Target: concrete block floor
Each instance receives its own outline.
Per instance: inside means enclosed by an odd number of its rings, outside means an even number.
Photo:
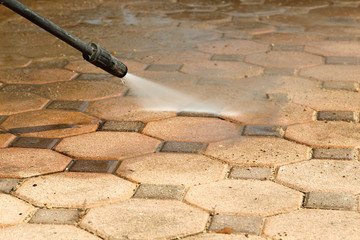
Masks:
[[[360,177],[359,149],[360,145],[360,92],[360,1],[320,0],[167,0],[88,0],[84,1],[62,0],[23,0],[32,8],[85,41],[98,43],[122,60],[129,67],[129,72],[217,106],[216,111],[192,112],[181,108],[169,110],[162,109],[172,98],[149,106],[156,109],[145,109],[143,102],[151,103],[151,97],[144,97],[139,91],[82,60],[80,53],[4,7],[0,6],[0,137],[0,239],[9,240],[101,240],[185,239],[190,240],[301,240],[358,240],[360,235],[360,215],[359,211]]]

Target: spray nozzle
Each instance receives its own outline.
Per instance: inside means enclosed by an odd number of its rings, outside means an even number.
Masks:
[[[103,48],[98,45],[95,43],[91,43],[90,46],[92,47],[93,51],[91,55],[86,55],[88,54],[83,53],[83,58],[96,66],[101,68],[107,72],[117,77],[121,78],[125,76],[127,72],[127,68],[126,65],[116,58]]]

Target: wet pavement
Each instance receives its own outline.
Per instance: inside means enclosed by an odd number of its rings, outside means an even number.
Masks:
[[[96,42],[127,64],[130,73],[177,90],[217,107],[215,112],[190,112],[180,107],[171,111],[162,109],[171,99],[150,107],[158,110],[146,110],[142,104],[150,101],[154,94],[144,97],[138,90],[83,61],[80,53],[4,7],[0,7],[0,99],[0,239],[64,239],[91,239],[120,240],[161,239],[214,240],[359,239],[360,229],[359,197],[360,193],[359,132],[360,96],[359,92],[360,72],[360,1],[290,0],[209,0],[133,1],[113,0],[59,1],[27,0],[22,2],[86,42]]]

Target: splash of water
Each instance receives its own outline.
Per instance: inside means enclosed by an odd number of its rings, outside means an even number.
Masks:
[[[128,72],[124,79],[126,83],[129,87],[136,95],[143,106],[145,110],[166,111],[177,111],[200,112],[207,113],[218,114],[220,110],[220,106],[217,106],[216,104],[204,102],[196,98],[176,90],[153,82],[144,78],[133,75]]]

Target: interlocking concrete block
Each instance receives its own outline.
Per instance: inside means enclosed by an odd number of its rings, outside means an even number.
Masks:
[[[124,158],[147,153],[151,153],[155,151],[161,142],[160,141],[138,133],[122,132],[109,132],[101,131],[88,134],[71,137],[64,139],[55,147],[56,151],[62,152],[77,158],[95,160],[119,160]]]
[[[125,236],[131,239],[139,239],[174,238],[197,233],[204,231],[209,214],[204,211],[195,208],[175,200],[166,200],[133,199],[129,200],[91,209],[82,220],[80,225],[92,232],[95,232],[106,238],[114,238],[121,239]]]
[[[207,52],[214,54],[225,54],[229,55],[233,54],[240,55],[247,55],[253,53],[264,52],[267,50],[268,46],[265,44],[258,43],[253,41],[245,40],[220,40],[222,41],[217,41],[206,43],[202,43],[197,45],[197,47],[200,51]]]
[[[80,101],[62,101],[56,100],[52,102],[47,106],[47,110],[48,109],[67,110],[78,111],[82,112],[83,111],[87,108],[88,104],[88,102]]]
[[[143,128],[145,125],[144,123],[140,122],[135,122],[117,121],[106,121],[104,125],[101,128],[102,131],[111,131],[130,132],[140,132]]]
[[[277,240],[284,239],[316,239],[323,240],[330,239],[339,240],[345,238],[350,240],[357,239],[360,233],[358,226],[360,223],[360,214],[356,212],[327,210],[316,210],[306,209],[270,217],[266,221],[264,227],[264,235]]]
[[[306,208],[323,209],[341,210],[356,211],[358,208],[358,200],[356,196],[349,194],[339,193],[317,192],[310,192],[306,194],[306,196],[304,205]]]
[[[27,69],[11,69],[0,71],[0,77],[2,81],[10,84],[43,84],[47,83],[60,82],[69,81],[76,77],[78,74],[67,70],[54,68],[55,69],[46,68],[40,69],[42,68],[29,68]]]
[[[146,125],[143,131],[146,134],[163,139],[166,141],[199,142],[205,142],[219,140],[226,138],[235,136],[240,134],[240,126],[218,119],[210,118],[181,117],[180,117],[175,118],[167,119],[155,122],[151,122]]]
[[[64,224],[75,225],[79,218],[79,211],[74,209],[39,209],[30,220],[29,223],[46,224]]]
[[[103,119],[117,121],[140,121],[145,122],[163,119],[176,116],[176,112],[172,111],[164,111],[148,110],[142,106],[142,101],[133,97],[124,97],[120,98],[110,99],[108,100],[98,101],[91,103],[86,112]]]
[[[303,197],[301,193],[294,190],[274,183],[269,181],[247,180],[223,180],[217,182],[191,187],[185,197],[186,201],[199,207],[215,213],[227,215],[247,215],[266,216],[297,209],[301,206]]]
[[[64,170],[71,160],[71,158],[50,150],[46,149],[19,148],[6,148],[4,149],[0,149],[0,177],[17,178],[23,178],[28,177],[60,171]]]
[[[201,155],[193,154],[160,153],[159,153],[152,154],[123,160],[119,168],[116,173],[128,179],[138,182],[148,184],[180,185],[185,185],[185,186],[214,181],[221,179],[225,176],[226,170],[226,165]]]
[[[304,50],[306,52],[312,53],[328,57],[360,57],[360,43],[359,43],[355,41],[320,41],[322,42],[318,42],[306,43]]]
[[[278,51],[273,51],[268,53],[260,53],[249,55],[245,58],[245,62],[270,68],[302,68],[316,66],[322,64],[323,60],[321,57],[301,52],[288,51],[284,52]]]
[[[161,150],[161,152],[167,152],[186,153],[197,153],[205,151],[207,145],[206,143],[192,142],[165,142]]]
[[[242,136],[236,138],[210,143],[205,152],[205,154],[219,159],[233,165],[254,166],[265,166],[272,167],[292,162],[302,161],[310,158],[310,148],[302,145],[279,138],[257,137]]]
[[[360,173],[360,163],[356,161],[330,160],[310,160],[304,162],[296,163],[280,167],[276,179],[277,182],[299,189],[306,192],[312,191],[325,192],[339,193],[360,194],[360,179],[357,177]]]
[[[10,193],[13,189],[14,190],[17,185],[19,181],[19,179],[9,178],[0,178],[0,192],[6,193]]]
[[[356,82],[358,81],[358,77],[360,73],[360,69],[356,66],[346,65],[321,65],[319,66],[301,69],[299,73],[300,76],[326,81],[337,81],[352,82]]]
[[[314,147],[324,148],[324,147],[347,148],[354,148],[359,146],[359,141],[360,137],[359,130],[360,132],[360,127],[357,123],[351,122],[340,122],[330,121],[328,122],[318,121],[314,122],[291,126],[288,127],[285,134],[285,137],[291,140],[313,146]]]
[[[136,185],[110,174],[102,173],[82,173],[66,172],[52,175],[48,175],[29,179],[22,184],[15,192],[17,196],[30,202],[37,206],[52,208],[53,207],[81,208],[85,208],[97,206],[117,201],[125,200],[131,197],[135,190]]]
[[[236,166],[232,168],[229,176],[230,178],[239,179],[250,179],[263,180],[267,180],[271,177],[273,169],[266,167],[246,167]]]
[[[16,137],[15,135],[8,133],[6,133],[0,132],[0,148],[3,148],[8,146]]]
[[[228,228],[232,230],[232,233],[246,233],[250,234],[259,235],[261,232],[263,222],[261,218],[256,216],[247,216],[225,215],[215,215],[212,219],[210,224],[209,231],[212,232],[218,232],[222,230],[223,229]]]
[[[336,121],[355,121],[355,115],[353,112],[349,111],[319,111],[317,115],[317,119],[319,120]]]
[[[58,139],[48,138],[44,138],[24,137],[19,137],[14,141],[12,142],[11,147],[31,148],[37,148],[52,149],[60,140]]]
[[[21,113],[9,116],[0,126],[1,126],[7,129],[12,129],[18,131],[21,136],[29,137],[52,138],[59,138],[91,132],[96,130],[100,121],[93,117],[77,112],[73,112],[49,110],[43,110],[39,111],[36,111]]]
[[[0,115],[9,115],[24,112],[38,110],[42,109],[46,104],[49,100],[35,95],[30,93],[12,92],[0,92],[0,103],[1,101],[0,110]]]
[[[343,148],[315,148],[313,149],[312,158],[317,159],[334,159],[341,160],[339,159],[349,160],[353,160],[357,158],[357,152],[355,149]]]
[[[119,163],[119,161],[105,160],[74,160],[69,169],[69,171],[74,172],[106,172],[110,173],[114,172],[117,167]]]
[[[0,229],[0,239],[16,240],[20,239],[25,240],[30,240],[34,239],[41,240],[57,239],[76,240],[99,240],[101,239],[89,233],[74,226],[68,225],[41,224],[19,224],[17,225]]]
[[[183,197],[185,192],[185,188],[183,186],[175,185],[161,185],[145,184],[141,184],[137,190],[134,196],[136,198],[157,199],[169,199],[179,200],[181,201]]]
[[[0,209],[1,213],[0,218],[0,228],[20,223],[33,211],[36,209],[29,204],[28,204],[12,196],[6,194],[0,193]]]

